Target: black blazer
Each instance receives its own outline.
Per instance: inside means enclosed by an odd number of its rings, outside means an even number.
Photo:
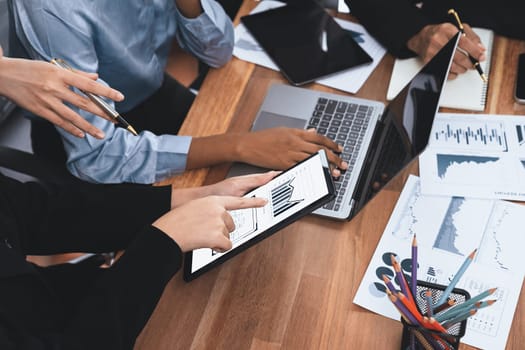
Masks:
[[[451,22],[451,17],[447,16],[448,9],[453,8],[457,10],[460,15],[462,21],[472,26],[488,28],[493,29],[497,34],[525,40],[525,27],[523,21],[522,0],[500,0],[496,2],[487,0],[425,0],[421,1],[413,0],[345,0],[351,11],[372,35],[385,46],[393,54],[399,57],[407,57],[415,55],[406,46],[407,41],[421,30],[425,25],[447,22]],[[415,3],[424,3],[421,9],[415,7]]]
[[[163,232],[149,225],[170,209],[171,188],[134,185],[94,185],[88,184],[48,191],[35,183],[19,183],[0,174],[0,349],[131,349],[157,303],[166,284],[181,266],[182,254],[177,244]],[[48,254],[66,252],[107,252],[126,248],[125,254],[109,269],[99,269],[96,263],[66,264],[45,268],[26,262],[25,254]]]

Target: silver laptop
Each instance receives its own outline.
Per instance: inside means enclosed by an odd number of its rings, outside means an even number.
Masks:
[[[387,106],[380,102],[279,84],[271,86],[258,112],[252,128],[254,131],[273,127],[284,126],[298,128],[316,128],[318,133],[325,135],[343,146],[343,151],[340,155],[350,166],[339,178],[334,179],[337,193],[336,199],[316,210],[314,214],[344,220],[352,218],[373,196],[390,179],[402,169],[426,147],[434,118],[437,112],[442,89],[446,81],[459,36],[456,35],[440,50]],[[230,170],[228,176],[257,172],[263,169],[236,162]]]

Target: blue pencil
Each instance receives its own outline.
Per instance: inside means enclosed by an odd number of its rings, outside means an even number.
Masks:
[[[442,325],[444,328],[448,328],[453,325],[457,323],[459,323],[463,321],[469,317],[474,315],[475,313],[476,315],[477,310],[473,309],[472,309],[457,315],[457,316],[451,319],[446,321],[447,322],[442,323]]]
[[[446,302],[450,294],[455,287],[457,283],[468,267],[473,260],[474,257],[477,251],[477,249],[475,249],[465,260],[457,272],[454,276],[452,280],[434,306],[435,307],[439,306]]]
[[[460,312],[472,309],[476,303],[480,301],[486,297],[492,294],[496,291],[496,288],[491,288],[466,301],[451,308],[443,313],[436,316],[435,318],[440,322],[455,316]],[[487,303],[487,306],[493,303]]]

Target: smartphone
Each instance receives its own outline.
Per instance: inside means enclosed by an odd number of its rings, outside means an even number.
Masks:
[[[517,75],[516,79],[515,92],[515,99],[518,103],[522,103],[525,104],[525,53],[523,53],[519,55],[518,60]]]

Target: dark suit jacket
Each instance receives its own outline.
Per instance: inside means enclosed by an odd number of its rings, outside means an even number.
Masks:
[[[131,349],[157,303],[166,284],[180,267],[183,255],[176,243],[164,233],[149,224],[170,209],[171,188],[130,185],[89,185],[47,191],[35,183],[22,184],[0,174],[0,349]],[[67,264],[44,268],[26,262],[25,254],[47,254],[63,252],[107,252],[126,248],[125,254],[109,269],[99,269],[95,263]]]
[[[502,0],[498,1],[480,0],[425,0],[421,1],[407,0],[345,0],[352,12],[373,36],[377,38],[391,53],[399,57],[407,57],[415,55],[406,46],[407,41],[421,30],[425,25],[440,23],[447,21],[451,22],[451,17],[447,16],[448,9],[453,8],[459,13],[461,20],[469,25],[493,29],[497,34],[525,40],[525,27],[522,19],[523,13],[522,9],[523,5],[523,0]],[[416,8],[414,4],[423,2],[422,9]]]

